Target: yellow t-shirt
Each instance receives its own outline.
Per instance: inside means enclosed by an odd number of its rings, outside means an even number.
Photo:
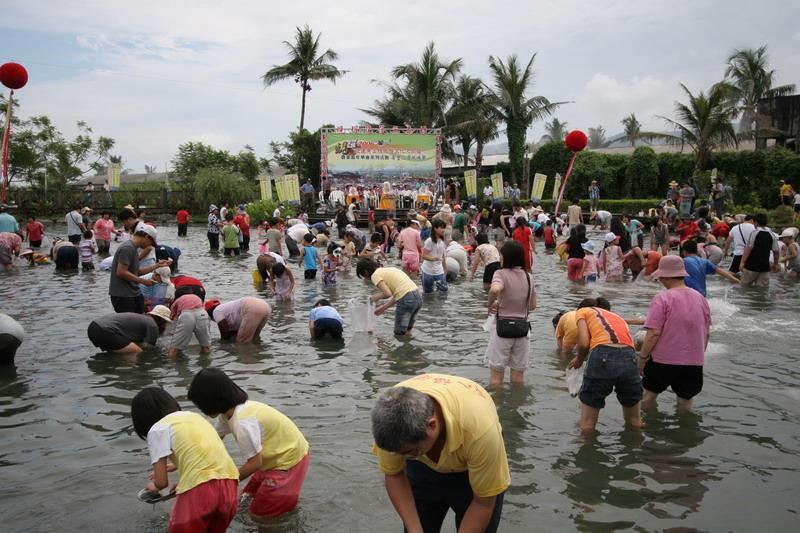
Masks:
[[[578,342],[578,331],[576,317],[576,311],[571,311],[566,313],[560,318],[555,331],[555,336],[562,339],[562,348],[568,350],[572,349]]]
[[[276,470],[289,470],[301,461],[309,451],[309,445],[303,435],[294,423],[285,415],[268,405],[254,401],[247,401],[235,408],[232,418],[226,419],[223,414],[218,418],[217,429],[221,436],[231,432],[236,440],[245,461],[260,452],[262,458],[261,471]]]
[[[382,281],[387,285],[395,300],[398,300],[407,294],[418,289],[414,281],[400,269],[393,267],[377,268],[371,277],[372,283],[376,286]]]
[[[205,418],[196,413],[185,411],[178,411],[169,414],[154,424],[148,433],[147,440],[152,465],[167,456],[177,468],[179,475],[179,481],[176,491],[179,495],[207,481],[218,479],[239,479],[238,470],[214,428]]]
[[[438,374],[423,374],[404,381],[397,385],[417,390],[435,399],[442,409],[447,435],[438,463],[434,463],[426,455],[416,459],[439,473],[468,472],[471,488],[477,497],[490,497],[502,493],[510,486],[510,475],[501,427],[494,402],[484,388],[473,381],[460,377]],[[404,470],[406,458],[402,455],[385,451],[373,445],[373,453],[378,457],[380,470],[387,475],[396,475]]]

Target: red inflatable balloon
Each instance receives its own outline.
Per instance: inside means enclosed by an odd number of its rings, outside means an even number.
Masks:
[[[582,150],[587,146],[588,140],[587,135],[583,132],[579,130],[573,130],[567,134],[565,140],[565,144],[568,149],[573,152],[578,152]]]
[[[0,83],[13,90],[19,89],[25,86],[28,80],[28,74],[26,70],[21,64],[10,62],[0,66]]]

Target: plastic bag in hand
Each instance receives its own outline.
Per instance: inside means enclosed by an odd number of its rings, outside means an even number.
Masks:
[[[585,366],[583,365],[577,369],[567,368],[566,371],[566,378],[568,390],[571,396],[577,396],[582,386]]]

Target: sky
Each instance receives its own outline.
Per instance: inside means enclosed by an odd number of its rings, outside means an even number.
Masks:
[[[464,60],[463,73],[490,81],[487,59],[517,54],[524,63],[535,53],[535,84],[528,93],[567,103],[554,114],[574,130],[602,125],[610,136],[621,131],[620,120],[633,111],[646,129],[664,130],[664,122],[657,115],[672,116],[675,101],[684,99],[680,82],[694,92],[706,89],[723,77],[726,57],[735,49],[767,45],[778,83],[800,83],[800,3],[777,0],[748,1],[740,0],[597,0],[593,1],[499,0],[492,2],[345,0],[279,2],[182,0],[124,2],[116,0],[5,0],[0,26],[0,60],[24,63],[30,74],[28,86],[17,92],[22,116],[47,115],[68,135],[75,135],[75,122],[85,120],[96,134],[113,137],[126,168],[141,172],[146,164],[167,169],[181,142],[200,141],[235,152],[250,144],[260,156],[269,156],[268,142],[284,140],[299,125],[300,89],[291,79],[264,89],[260,77],[271,67],[288,61],[283,41],[292,40],[297,27],[307,24],[322,35],[321,45],[340,54],[336,65],[349,73],[336,83],[315,82],[308,97],[306,127],[312,131],[323,124],[351,126],[369,118],[363,111],[384,94],[377,80],[388,81],[391,67],[417,61],[427,43],[433,40],[442,58]],[[543,122],[532,125],[528,141],[538,140],[544,132]]]

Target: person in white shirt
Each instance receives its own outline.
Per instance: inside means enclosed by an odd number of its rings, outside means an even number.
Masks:
[[[493,194],[493,187],[490,185],[488,185],[484,187],[483,192],[483,196],[486,198],[492,198]]]
[[[746,215],[743,222],[731,228],[729,236],[726,240],[723,252],[723,257],[727,256],[731,242],[733,242],[734,247],[733,252],[733,257],[729,271],[733,273],[739,273],[741,266],[741,262],[744,251],[751,234],[755,231],[754,218],[752,215]]]
[[[440,292],[448,292],[448,287],[444,267],[446,260],[446,244],[444,238],[446,224],[442,219],[433,220],[431,237],[425,240],[422,250],[422,255],[423,261],[421,267],[423,292],[428,293],[432,293],[435,289]]]

